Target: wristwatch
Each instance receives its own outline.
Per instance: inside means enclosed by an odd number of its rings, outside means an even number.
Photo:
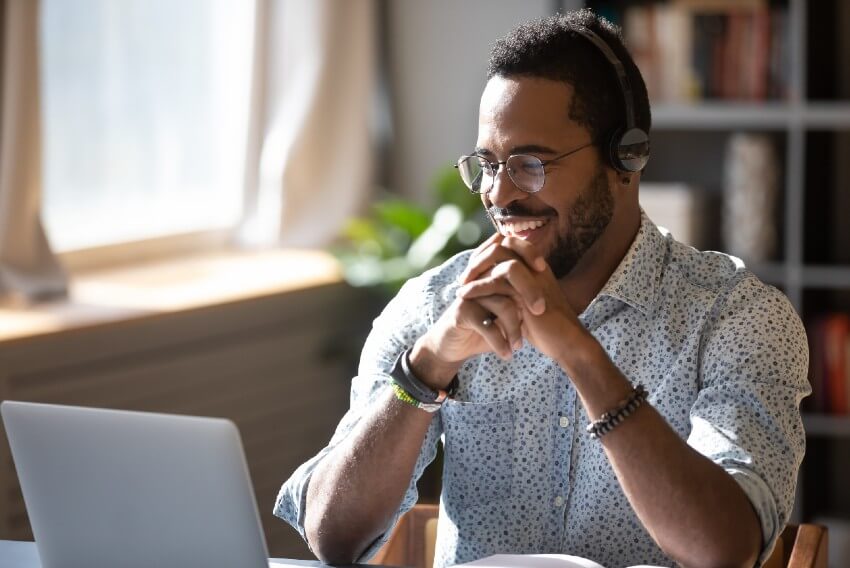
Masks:
[[[445,390],[434,390],[416,377],[411,368],[409,359],[410,349],[406,349],[399,355],[390,373],[393,381],[415,401],[419,403],[414,405],[433,412],[448,398],[453,396],[457,390],[458,384],[458,378],[456,374]],[[433,410],[421,405],[436,406]]]

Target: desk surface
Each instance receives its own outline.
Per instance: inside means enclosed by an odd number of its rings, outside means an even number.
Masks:
[[[0,540],[0,568],[41,568],[37,549],[34,542],[22,541],[18,541]],[[302,560],[274,559],[275,560],[281,560],[294,565],[313,567],[324,567],[329,566],[318,561]],[[371,566],[371,568],[376,568],[374,566],[361,564],[362,565],[351,565],[351,568],[358,566],[362,567]]]

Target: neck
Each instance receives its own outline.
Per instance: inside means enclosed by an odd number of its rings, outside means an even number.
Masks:
[[[570,273],[559,280],[559,284],[568,302],[577,315],[582,313],[602,289],[627,253],[639,230],[641,221],[639,206],[636,199],[633,204],[628,204],[616,210],[607,228],[599,238],[582,257]]]

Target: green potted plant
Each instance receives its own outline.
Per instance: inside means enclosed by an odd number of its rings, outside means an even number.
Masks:
[[[342,264],[345,280],[354,286],[379,288],[384,294],[394,294],[406,280],[438,265],[458,252],[475,246],[485,238],[490,226],[478,196],[470,194],[453,167],[445,167],[438,172],[433,181],[433,206],[426,206],[395,196],[381,197],[372,204],[369,216],[351,219],[342,231],[342,243],[331,250]]]

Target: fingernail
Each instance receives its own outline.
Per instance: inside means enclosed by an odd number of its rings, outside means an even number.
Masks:
[[[542,271],[545,270],[546,266],[546,262],[542,257],[538,257],[534,262],[535,267],[538,271]]]
[[[532,312],[538,315],[542,314],[545,310],[545,300],[541,298],[534,302],[532,306]]]
[[[523,344],[523,342],[521,339],[517,339],[519,340],[515,341],[513,346],[514,348],[514,350],[518,350],[522,348]]]

